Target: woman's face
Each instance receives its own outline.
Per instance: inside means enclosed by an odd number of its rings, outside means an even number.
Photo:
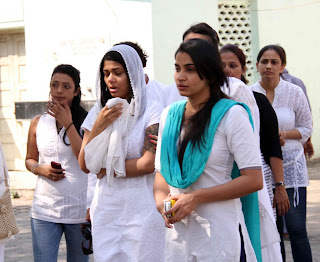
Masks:
[[[53,100],[61,104],[63,104],[66,100],[70,108],[73,98],[78,95],[79,91],[80,91],[78,87],[76,90],[75,85],[73,80],[68,74],[60,73],[56,73],[52,76],[50,84],[50,93]]]
[[[257,69],[261,76],[261,80],[262,79],[266,80],[279,79],[280,75],[283,71],[286,64],[282,64],[280,57],[276,51],[271,49],[270,49],[266,51],[265,51],[258,62],[256,63]]]
[[[205,97],[210,96],[210,92],[209,81],[206,79],[200,79],[199,75],[193,62],[191,58],[188,54],[183,52],[179,52],[176,56],[175,69],[175,76],[174,74],[176,84],[179,91],[180,95],[189,97],[193,97],[200,96]]]
[[[104,80],[112,97],[119,97],[128,100],[131,98],[131,91],[129,79],[127,74],[124,68],[120,63],[113,61],[106,60],[105,59],[103,68],[104,76]]]
[[[242,68],[242,67],[238,58],[233,52],[224,52],[221,54],[221,58],[224,69],[226,76],[233,77],[240,79],[241,79],[241,76],[245,74],[245,69],[247,68]]]

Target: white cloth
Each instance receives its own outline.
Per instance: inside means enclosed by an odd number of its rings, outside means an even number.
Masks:
[[[283,131],[296,129],[301,133],[302,139],[286,139],[285,144],[282,148],[284,171],[284,182],[287,188],[305,187],[309,185],[309,181],[305,157],[303,153],[303,145],[312,134],[312,117],[307,100],[301,88],[280,78],[279,84],[275,89],[274,99],[272,105],[277,115],[279,125],[279,129]],[[265,89],[257,82],[251,86],[252,90],[266,95]]]
[[[36,131],[36,140],[39,153],[39,165],[50,165],[51,161],[59,162],[65,170],[65,178],[59,181],[55,182],[43,176],[38,176],[34,194],[34,198],[31,210],[31,217],[42,220],[55,223],[64,223],[73,224],[85,222],[86,212],[86,205],[87,175],[80,168],[77,159],[74,154],[71,146],[66,146],[63,141],[63,136],[65,131],[64,127],[57,135],[56,122],[55,118],[47,114],[43,114],[39,120]],[[66,135],[66,143],[70,142]]]
[[[199,204],[192,213],[180,222],[173,224],[174,228],[166,230],[166,261],[200,261],[204,262],[221,261],[239,261],[241,246],[239,230],[239,223],[241,226],[245,247],[247,261],[257,261],[249,238],[242,211],[241,199],[237,198],[231,200],[212,202],[204,204]],[[251,126],[248,120],[248,114],[241,106],[235,105],[225,115],[221,121],[216,131],[211,152],[203,173],[196,182],[186,189],[179,189],[170,186],[170,194],[174,195],[199,189],[217,186],[228,182],[232,180],[231,175],[234,160],[238,165],[239,169],[254,168],[261,168],[261,159],[258,145]],[[156,169],[161,170],[160,158],[162,138],[162,134],[169,108],[166,108],[162,114],[160,123],[156,157]]]
[[[109,99],[106,105],[108,109],[120,102],[123,106],[123,111],[120,117],[116,119],[113,123],[97,136],[90,141],[84,148],[86,167],[93,174],[97,174],[102,168],[106,168],[107,183],[112,184],[113,182],[114,174],[118,177],[126,177],[125,162],[126,151],[127,149],[128,127],[129,117],[133,117],[128,113],[129,104],[125,99],[117,98]],[[98,112],[97,107],[95,111]]]
[[[164,237],[165,229],[163,223],[163,219],[156,209],[153,194],[153,189],[154,173],[130,178],[125,178],[115,177],[112,186],[107,181],[106,176],[98,180],[95,190],[91,206],[90,213],[92,225],[94,260],[98,262],[114,261],[121,262],[128,261],[132,262],[145,261],[164,261]],[[126,64],[135,100],[131,100],[130,106],[135,108],[134,115],[136,120],[129,130],[128,136],[127,151],[125,159],[134,159],[142,157],[146,129],[150,126],[159,123],[160,116],[162,109],[161,105],[145,96],[145,88],[144,75],[140,58],[134,50],[130,46],[121,45],[110,49],[120,53]],[[95,118],[92,108],[82,126],[83,129],[91,131]],[[132,64],[137,66],[128,66],[128,60]],[[136,78],[144,80],[139,82]]]

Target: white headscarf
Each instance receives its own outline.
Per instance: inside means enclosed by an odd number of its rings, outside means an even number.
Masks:
[[[146,87],[144,73],[142,63],[140,58],[136,51],[130,46],[121,44],[115,46],[108,51],[108,53],[112,51],[118,52],[122,57],[125,63],[129,79],[133,94],[133,96],[129,105],[126,100],[119,98],[114,98],[107,101],[108,108],[110,108],[117,103],[123,103],[123,113],[113,124],[108,127],[100,134],[90,141],[85,147],[85,159],[86,165],[90,173],[96,173],[102,168],[106,168],[106,178],[108,183],[112,185],[114,172],[118,178],[126,176],[125,165],[125,160],[127,152],[128,140],[129,132],[135,124],[140,116],[143,115],[146,105]],[[100,67],[99,69],[96,82],[97,101],[94,107],[89,113],[88,117],[89,117],[86,127],[91,129],[98,115],[102,108],[101,101],[101,78]]]

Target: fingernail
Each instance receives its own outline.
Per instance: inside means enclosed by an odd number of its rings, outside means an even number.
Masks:
[[[152,138],[152,135],[148,135],[148,137]]]

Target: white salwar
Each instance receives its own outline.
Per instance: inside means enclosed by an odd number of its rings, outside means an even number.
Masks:
[[[90,211],[92,226],[94,260],[97,262],[115,261],[119,262],[158,261],[164,261],[164,239],[165,229],[161,215],[158,213],[153,196],[153,190],[154,174],[149,174],[130,178],[126,178],[114,177],[112,184],[108,183],[106,176],[98,180],[95,190]],[[115,51],[121,54],[125,62],[134,96],[129,107],[130,113],[127,115],[133,119],[129,120],[132,124],[127,137],[126,154],[125,159],[141,158],[142,154],[146,128],[159,122],[162,107],[155,101],[148,99],[145,95],[145,88],[144,75],[141,61],[138,55],[134,49],[126,45],[117,45],[108,51]],[[93,124],[96,119],[93,113],[89,113],[82,126],[83,129],[91,131]],[[100,107],[100,98],[94,107]],[[96,91],[100,90],[99,84]],[[93,108],[92,111],[98,110]]]

